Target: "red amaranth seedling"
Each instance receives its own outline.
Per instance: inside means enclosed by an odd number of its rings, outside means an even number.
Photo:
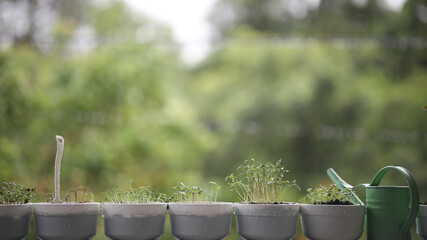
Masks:
[[[90,201],[85,201],[85,200],[87,193],[88,193],[86,188],[81,188],[79,189],[78,189],[70,191],[74,196],[74,203],[86,203]],[[70,200],[71,194],[67,194],[64,202],[71,203],[71,198]],[[81,201],[78,201],[79,198],[78,195],[79,192],[83,192],[82,193]]]

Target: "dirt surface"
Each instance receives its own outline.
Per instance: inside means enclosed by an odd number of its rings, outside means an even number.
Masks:
[[[348,201],[332,200],[334,201],[322,202],[317,202],[313,204],[317,205],[354,205],[354,204]]]

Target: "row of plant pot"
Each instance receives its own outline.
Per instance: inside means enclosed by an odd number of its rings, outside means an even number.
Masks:
[[[225,239],[230,234],[233,209],[233,203],[223,202],[204,203],[203,202],[190,203],[102,203],[102,214],[104,221],[104,227],[106,236],[112,239],[158,239],[164,232],[165,219],[168,207],[173,237],[178,239],[195,240]],[[298,216],[301,212],[301,217],[304,234],[310,239],[357,239],[362,235],[365,210],[364,205],[338,206],[306,205],[293,203],[281,204],[240,204],[234,204],[239,236],[245,239],[291,239],[296,233]],[[42,203],[14,205],[1,205],[0,225],[1,239],[23,239],[28,233],[32,208],[35,216],[36,234],[39,238],[48,240],[77,239],[90,239],[96,234],[97,224],[100,207],[100,203],[64,203],[60,204]]]
[[[224,239],[229,235],[231,227],[231,219],[233,212],[233,204],[225,202],[205,203],[127,203],[123,204],[115,203],[102,203],[102,210],[105,233],[110,239],[157,239],[164,233],[165,218],[169,207],[172,234],[178,239],[200,240],[207,239]],[[351,239],[359,239],[363,231],[363,226],[365,211],[365,205],[315,205],[290,203],[286,204],[248,204],[234,203],[238,234],[244,239],[272,240],[277,239],[291,239],[296,233],[298,215],[301,214],[301,221],[304,234],[308,239],[318,240]],[[0,239],[23,239],[28,233],[32,211],[34,211],[36,226],[36,235],[41,239],[77,239],[90,239],[96,234],[97,224],[100,207],[100,203],[67,203],[61,204],[36,203],[32,204],[0,205]],[[417,232],[422,239],[426,239],[427,205],[421,205],[417,221]]]

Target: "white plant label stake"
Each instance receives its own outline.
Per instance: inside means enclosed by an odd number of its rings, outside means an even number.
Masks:
[[[55,194],[54,198],[53,203],[61,203],[60,192],[60,173],[61,163],[64,147],[64,139],[62,136],[56,135],[57,149],[55,160],[55,173],[54,178],[55,190]]]

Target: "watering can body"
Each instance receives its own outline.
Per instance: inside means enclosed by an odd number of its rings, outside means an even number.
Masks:
[[[419,204],[419,198],[417,185],[411,173],[405,168],[397,166],[388,166],[381,169],[374,178],[371,184],[360,184],[355,187],[362,186],[366,187],[366,212],[367,236],[368,240],[411,240],[411,227],[414,223],[418,212]],[[409,186],[379,186],[383,176],[391,169],[399,171],[404,177]],[[350,188],[354,188],[339,177],[332,169],[328,169],[328,174],[339,189]],[[351,201],[355,204],[364,204],[354,193]]]

